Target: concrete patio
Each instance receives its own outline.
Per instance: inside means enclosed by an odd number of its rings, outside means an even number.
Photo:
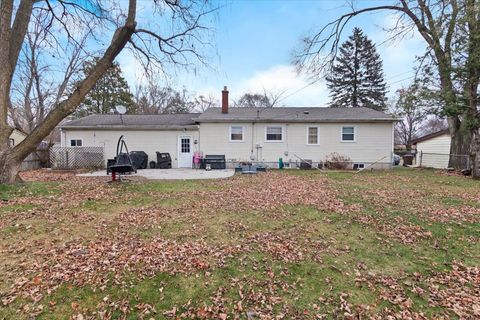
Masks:
[[[148,179],[155,180],[180,180],[203,179],[215,179],[226,178],[230,177],[234,175],[234,169],[217,170],[205,171],[207,170],[196,169],[180,168],[178,169],[142,169],[137,171],[137,174],[127,175],[125,177],[132,176],[139,176],[144,177]],[[92,172],[88,173],[78,174],[78,176],[89,176],[93,177],[106,176],[106,169],[101,171]]]

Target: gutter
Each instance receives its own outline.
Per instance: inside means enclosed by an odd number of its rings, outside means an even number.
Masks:
[[[243,123],[247,122],[266,123],[344,123],[348,122],[363,123],[388,123],[402,121],[398,118],[378,118],[376,119],[322,119],[314,120],[316,119],[295,120],[287,119],[289,120],[275,119],[270,120],[268,119],[207,119],[203,120],[201,119],[197,119],[197,123]]]
[[[60,129],[65,130],[103,130],[107,131],[118,130],[159,130],[163,131],[172,130],[198,130],[198,125],[177,125],[159,126],[154,125],[150,126],[132,125],[113,125],[109,126],[101,125],[96,126],[61,126]]]

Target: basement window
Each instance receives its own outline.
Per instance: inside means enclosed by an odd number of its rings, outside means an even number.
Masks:
[[[363,169],[365,168],[365,164],[363,163],[355,163],[354,162],[353,167],[354,170]]]
[[[73,147],[81,147],[83,145],[83,141],[80,139],[71,139],[70,142],[70,146]]]

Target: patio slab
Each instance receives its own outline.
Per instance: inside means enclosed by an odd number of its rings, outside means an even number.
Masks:
[[[137,171],[137,174],[125,175],[125,177],[134,176],[139,176],[154,180],[179,180],[202,179],[214,179],[227,178],[233,176],[235,172],[233,169],[217,170],[205,171],[207,170],[197,169],[180,168],[176,169],[142,169]],[[90,176],[93,177],[106,176],[106,169],[101,171],[92,172],[88,173],[78,174],[78,176],[82,176],[86,177]]]

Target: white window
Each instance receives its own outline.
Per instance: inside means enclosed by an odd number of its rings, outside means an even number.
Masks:
[[[319,127],[308,127],[307,134],[307,144],[310,145],[318,145],[319,143]]]
[[[342,136],[341,141],[344,142],[355,142],[355,127],[353,126],[343,126],[342,129]]]
[[[266,141],[271,142],[282,142],[283,140],[283,127],[281,126],[268,126],[266,129]]]
[[[73,147],[81,147],[83,145],[83,141],[80,139],[71,139],[70,142],[70,146]]]
[[[365,164],[363,163],[355,163],[354,162],[353,167],[354,170],[363,169],[365,168]]]
[[[243,142],[244,140],[244,127],[242,126],[230,126],[230,142]]]

